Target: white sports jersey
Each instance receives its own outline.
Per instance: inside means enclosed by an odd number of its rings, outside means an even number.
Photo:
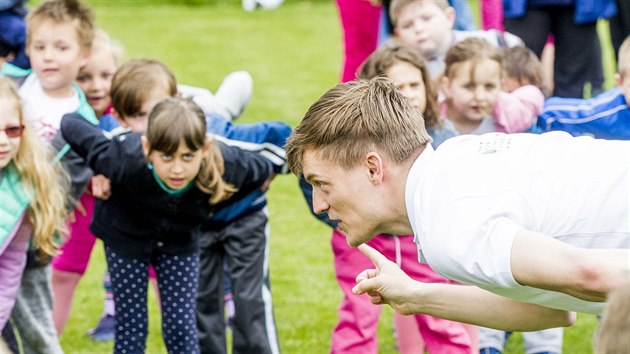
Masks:
[[[630,248],[629,202],[630,198],[630,142],[601,140],[584,137],[575,138],[564,132],[554,132],[540,135],[491,133],[479,136],[462,136],[447,140],[436,152],[428,146],[411,168],[406,185],[406,206],[419,249],[420,258],[425,260],[441,275],[460,282],[477,286],[514,299],[554,308],[600,314],[604,303],[587,302],[564,294],[519,285],[512,276],[510,259],[513,240],[518,231],[527,230],[543,234],[582,248]]]

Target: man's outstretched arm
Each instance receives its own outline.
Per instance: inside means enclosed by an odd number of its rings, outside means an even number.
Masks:
[[[376,269],[366,270],[357,276],[357,284],[353,290],[356,294],[369,294],[373,304],[388,304],[398,312],[404,314],[425,314],[450,320],[504,330],[513,331],[530,331],[556,327],[571,326],[575,320],[575,313],[548,308],[537,305],[524,303],[497,295],[477,287],[451,284],[423,283],[415,281],[409,277],[394,263],[388,260],[381,253],[366,245],[361,245],[358,249],[375,263]]]
[[[512,275],[519,284],[549,290],[560,292],[588,301],[601,302],[606,301],[606,294],[615,287],[622,284],[630,279],[630,249],[591,249],[579,248],[538,233],[522,230],[516,236],[512,246],[511,263]]]

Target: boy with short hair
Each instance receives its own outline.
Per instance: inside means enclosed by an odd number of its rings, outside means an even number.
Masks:
[[[485,31],[459,31],[453,30],[455,19],[455,10],[449,5],[447,0],[392,0],[389,12],[395,36],[407,43],[420,46],[427,63],[431,77],[436,78],[444,71],[444,58],[448,49],[456,43],[470,37],[482,38],[499,47],[523,46],[521,39],[510,33],[493,30]]]
[[[544,108],[538,119],[537,128],[544,131],[563,130],[575,136],[584,135],[589,135],[597,138],[630,140],[630,36],[624,40],[619,51],[618,72],[615,77],[618,87],[609,90],[591,99],[577,99],[557,97],[552,97],[546,100]]]
[[[43,140],[59,149],[66,144],[60,139],[56,138],[62,116],[68,113],[77,112],[96,125],[97,120],[83,93],[74,83],[81,66],[85,65],[89,56],[94,33],[93,16],[91,9],[76,0],[49,0],[32,10],[27,17],[27,52],[30,57],[32,70],[24,70],[4,62],[1,74],[10,77],[20,85],[19,93],[24,103],[25,120]],[[12,315],[13,322],[20,333],[25,352],[61,353],[62,351],[52,319],[52,305],[50,277],[50,259],[40,259],[38,250],[31,250],[22,280],[22,285]],[[65,166],[71,176],[73,185],[72,196],[79,196],[91,174],[79,158],[62,152],[58,157],[63,156]]]

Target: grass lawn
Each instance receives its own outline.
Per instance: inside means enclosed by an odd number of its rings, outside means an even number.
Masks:
[[[311,103],[338,81],[341,59],[341,35],[334,0],[313,2],[289,1],[276,11],[247,13],[241,11],[240,2],[220,0],[215,4],[200,6],[188,6],[163,3],[159,5],[124,1],[88,0],[94,7],[98,25],[123,44],[128,58],[144,57],[162,59],[175,73],[179,82],[209,88],[214,91],[227,73],[236,70],[249,70],[255,81],[254,97],[240,122],[254,122],[264,120],[281,120],[295,126]],[[311,216],[300,193],[294,175],[276,177],[269,193],[269,206],[271,214],[271,236],[270,270],[276,319],[281,348],[284,353],[327,353],[341,293],[334,279],[329,229]],[[70,320],[61,338],[67,353],[105,353],[111,351],[111,343],[92,342],[84,332],[95,324],[102,312],[102,277],[105,266],[100,241],[94,251],[91,264],[77,291]],[[591,340],[596,323],[594,316],[580,316],[577,324],[565,331],[565,353],[591,353]],[[161,338],[159,316],[154,294],[150,291],[150,333],[147,345],[147,353],[165,353]],[[391,308],[385,306],[378,334],[380,353],[396,353],[391,330]],[[507,353],[524,353],[518,333],[508,346]],[[201,1],[188,0],[183,3],[197,3]]]

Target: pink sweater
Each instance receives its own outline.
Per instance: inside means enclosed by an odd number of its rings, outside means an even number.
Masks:
[[[498,132],[513,133],[519,133],[528,130],[536,120],[538,115],[541,113],[544,103],[544,96],[540,89],[532,85],[526,85],[515,90],[510,93],[506,92],[501,92],[498,97],[493,112],[493,117]]]
[[[544,105],[544,96],[540,89],[532,85],[525,85],[511,92],[507,92],[501,91],[498,96],[494,107],[492,117],[497,132],[512,133],[520,133],[528,130],[537,119]],[[441,119],[448,119],[448,113],[447,104],[443,96],[439,97],[440,105]]]
[[[32,226],[28,218],[24,215],[11,232],[8,238],[4,244],[0,246],[0,328],[4,328],[13,308],[26,262],[27,258],[27,252],[32,232]]]

